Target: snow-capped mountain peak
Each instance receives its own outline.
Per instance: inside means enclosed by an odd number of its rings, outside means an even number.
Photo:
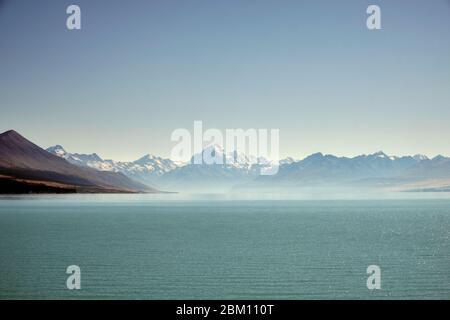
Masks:
[[[57,145],[50,147],[46,150],[51,153],[59,156],[62,157],[67,154],[67,153],[64,148],[60,145]]]
[[[280,165],[291,164],[297,161],[293,158],[291,157],[287,157],[285,158],[280,160],[279,163]]]
[[[56,145],[47,149],[47,151],[60,157],[65,159],[69,162],[76,165],[90,167],[102,171],[121,172],[129,177],[144,183],[152,184],[154,178],[177,168],[179,165],[168,159],[166,159],[148,154],[132,162],[123,162],[111,160],[104,160],[95,153],[91,154],[86,154],[70,153],[64,150],[60,145]]]
[[[161,158],[154,156],[150,154],[146,154],[137,160],[133,161],[133,163],[138,164],[145,164],[149,162],[152,162]]]
[[[382,151],[377,151],[379,152],[374,153],[368,156],[370,156],[378,158],[382,158],[389,159],[391,158]]]
[[[134,161],[124,162],[103,159],[95,153],[89,154],[68,153],[60,144],[47,149],[47,151],[77,165],[90,167],[103,171],[120,172],[131,178],[151,186],[157,186],[164,190],[177,190],[181,185],[189,189],[193,187],[209,191],[216,187],[228,189],[237,184],[252,181],[267,172],[276,169],[276,176],[272,177],[273,181],[301,183],[311,181],[315,183],[355,181],[359,179],[382,179],[404,175],[408,176],[409,172],[419,172],[411,175],[423,174],[422,170],[428,165],[432,166],[433,170],[448,165],[450,159],[443,156],[438,156],[430,160],[425,155],[405,156],[389,156],[381,151],[371,154],[352,157],[338,157],[331,154],[315,153],[299,161],[289,157],[278,161],[273,161],[233,150],[225,150],[221,145],[209,145],[192,157],[191,162],[182,164],[150,154],[145,155]],[[223,161],[217,163],[218,158]],[[199,162],[193,162],[196,158]]]
[[[430,159],[426,156],[421,154],[417,154],[412,157],[417,161],[421,161],[428,160]]]
[[[200,152],[193,155],[190,162],[192,164],[203,164],[208,165],[217,164],[222,165],[225,167],[239,169],[250,170],[253,165],[268,165],[272,162],[263,157],[260,157],[243,152],[239,152],[235,150],[225,150],[222,146],[215,144],[206,147]]]
[[[219,145],[215,144],[214,144],[207,146],[200,152],[194,154],[191,158],[191,163],[198,164],[206,163],[209,164],[215,163],[224,164],[225,160],[225,151],[223,147]]]

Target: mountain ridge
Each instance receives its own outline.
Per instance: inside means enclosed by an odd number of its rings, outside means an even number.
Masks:
[[[298,161],[290,157],[280,160],[278,174],[271,176],[263,176],[259,175],[260,165],[257,158],[244,155],[238,155],[234,152],[226,153],[222,147],[212,145],[206,147],[199,153],[192,156],[190,162],[180,165],[170,160],[148,154],[134,161],[128,162],[117,162],[113,160],[101,160],[111,165],[110,170],[115,166],[117,170],[132,178],[139,172],[141,181],[169,190],[176,188],[193,191],[208,192],[222,192],[232,190],[236,187],[258,188],[262,187],[281,186],[285,188],[314,186],[319,185],[347,185],[401,188],[402,186],[422,184],[428,185],[433,182],[445,183],[450,176],[450,159],[439,155],[432,158],[419,154],[411,156],[390,156],[382,151],[350,157],[340,156],[318,152],[310,155]],[[170,165],[156,174],[153,167],[155,160],[166,161]],[[223,160],[221,164],[211,164],[205,163],[205,157],[217,157]],[[149,170],[141,166],[147,161],[153,161]],[[241,162],[232,163],[226,162],[232,158],[241,160]],[[269,160],[261,160],[267,166],[274,165]],[[46,150],[54,152],[54,146]],[[86,166],[92,165],[85,161]]]
[[[157,190],[134,181],[122,174],[110,172],[103,172],[90,168],[84,168],[74,165],[63,159],[48,152],[25,138],[12,129],[0,134],[0,175],[2,175],[3,183],[6,183],[5,178],[9,181],[15,181],[16,185],[21,183],[25,190],[28,185],[32,193],[34,186],[30,181],[38,181],[42,184],[48,186],[57,184],[69,190],[75,190],[75,192],[112,192],[125,193],[148,192],[158,192]],[[37,191],[43,188],[37,188]]]

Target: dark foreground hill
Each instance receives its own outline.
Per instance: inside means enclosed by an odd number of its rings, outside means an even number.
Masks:
[[[66,193],[70,192],[85,193],[137,193],[142,192],[151,193],[159,191],[134,181],[120,173],[99,171],[94,169],[81,167],[71,164],[65,160],[46,151],[28,140],[13,130],[0,134],[0,193]]]

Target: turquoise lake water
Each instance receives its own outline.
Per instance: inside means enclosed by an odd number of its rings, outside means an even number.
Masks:
[[[0,205],[0,299],[243,299],[450,299],[450,200],[339,200],[327,201],[259,200],[255,201],[191,199],[174,200],[142,195],[104,196],[65,196],[1,197]],[[65,269],[70,265],[78,265],[81,269],[81,290],[67,290]],[[381,290],[368,290],[366,286],[366,267],[377,264],[381,269]]]

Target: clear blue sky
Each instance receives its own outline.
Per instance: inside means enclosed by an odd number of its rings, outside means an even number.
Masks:
[[[120,160],[133,160],[146,153],[168,156],[173,145],[169,136],[175,128],[192,128],[194,120],[203,120],[205,127],[226,128],[280,128],[281,155],[300,158],[317,151],[349,156],[381,150],[397,155],[422,153],[432,156],[438,154],[450,155],[450,2],[446,0],[347,1],[233,0],[171,0],[139,1],[61,0],[49,1],[0,0],[0,130],[15,129],[44,148],[59,143],[72,152],[98,152],[102,157]],[[65,8],[71,4],[79,4],[82,11],[82,31],[67,31]],[[369,31],[366,27],[366,9],[369,4],[379,4],[382,14],[382,31]]]

